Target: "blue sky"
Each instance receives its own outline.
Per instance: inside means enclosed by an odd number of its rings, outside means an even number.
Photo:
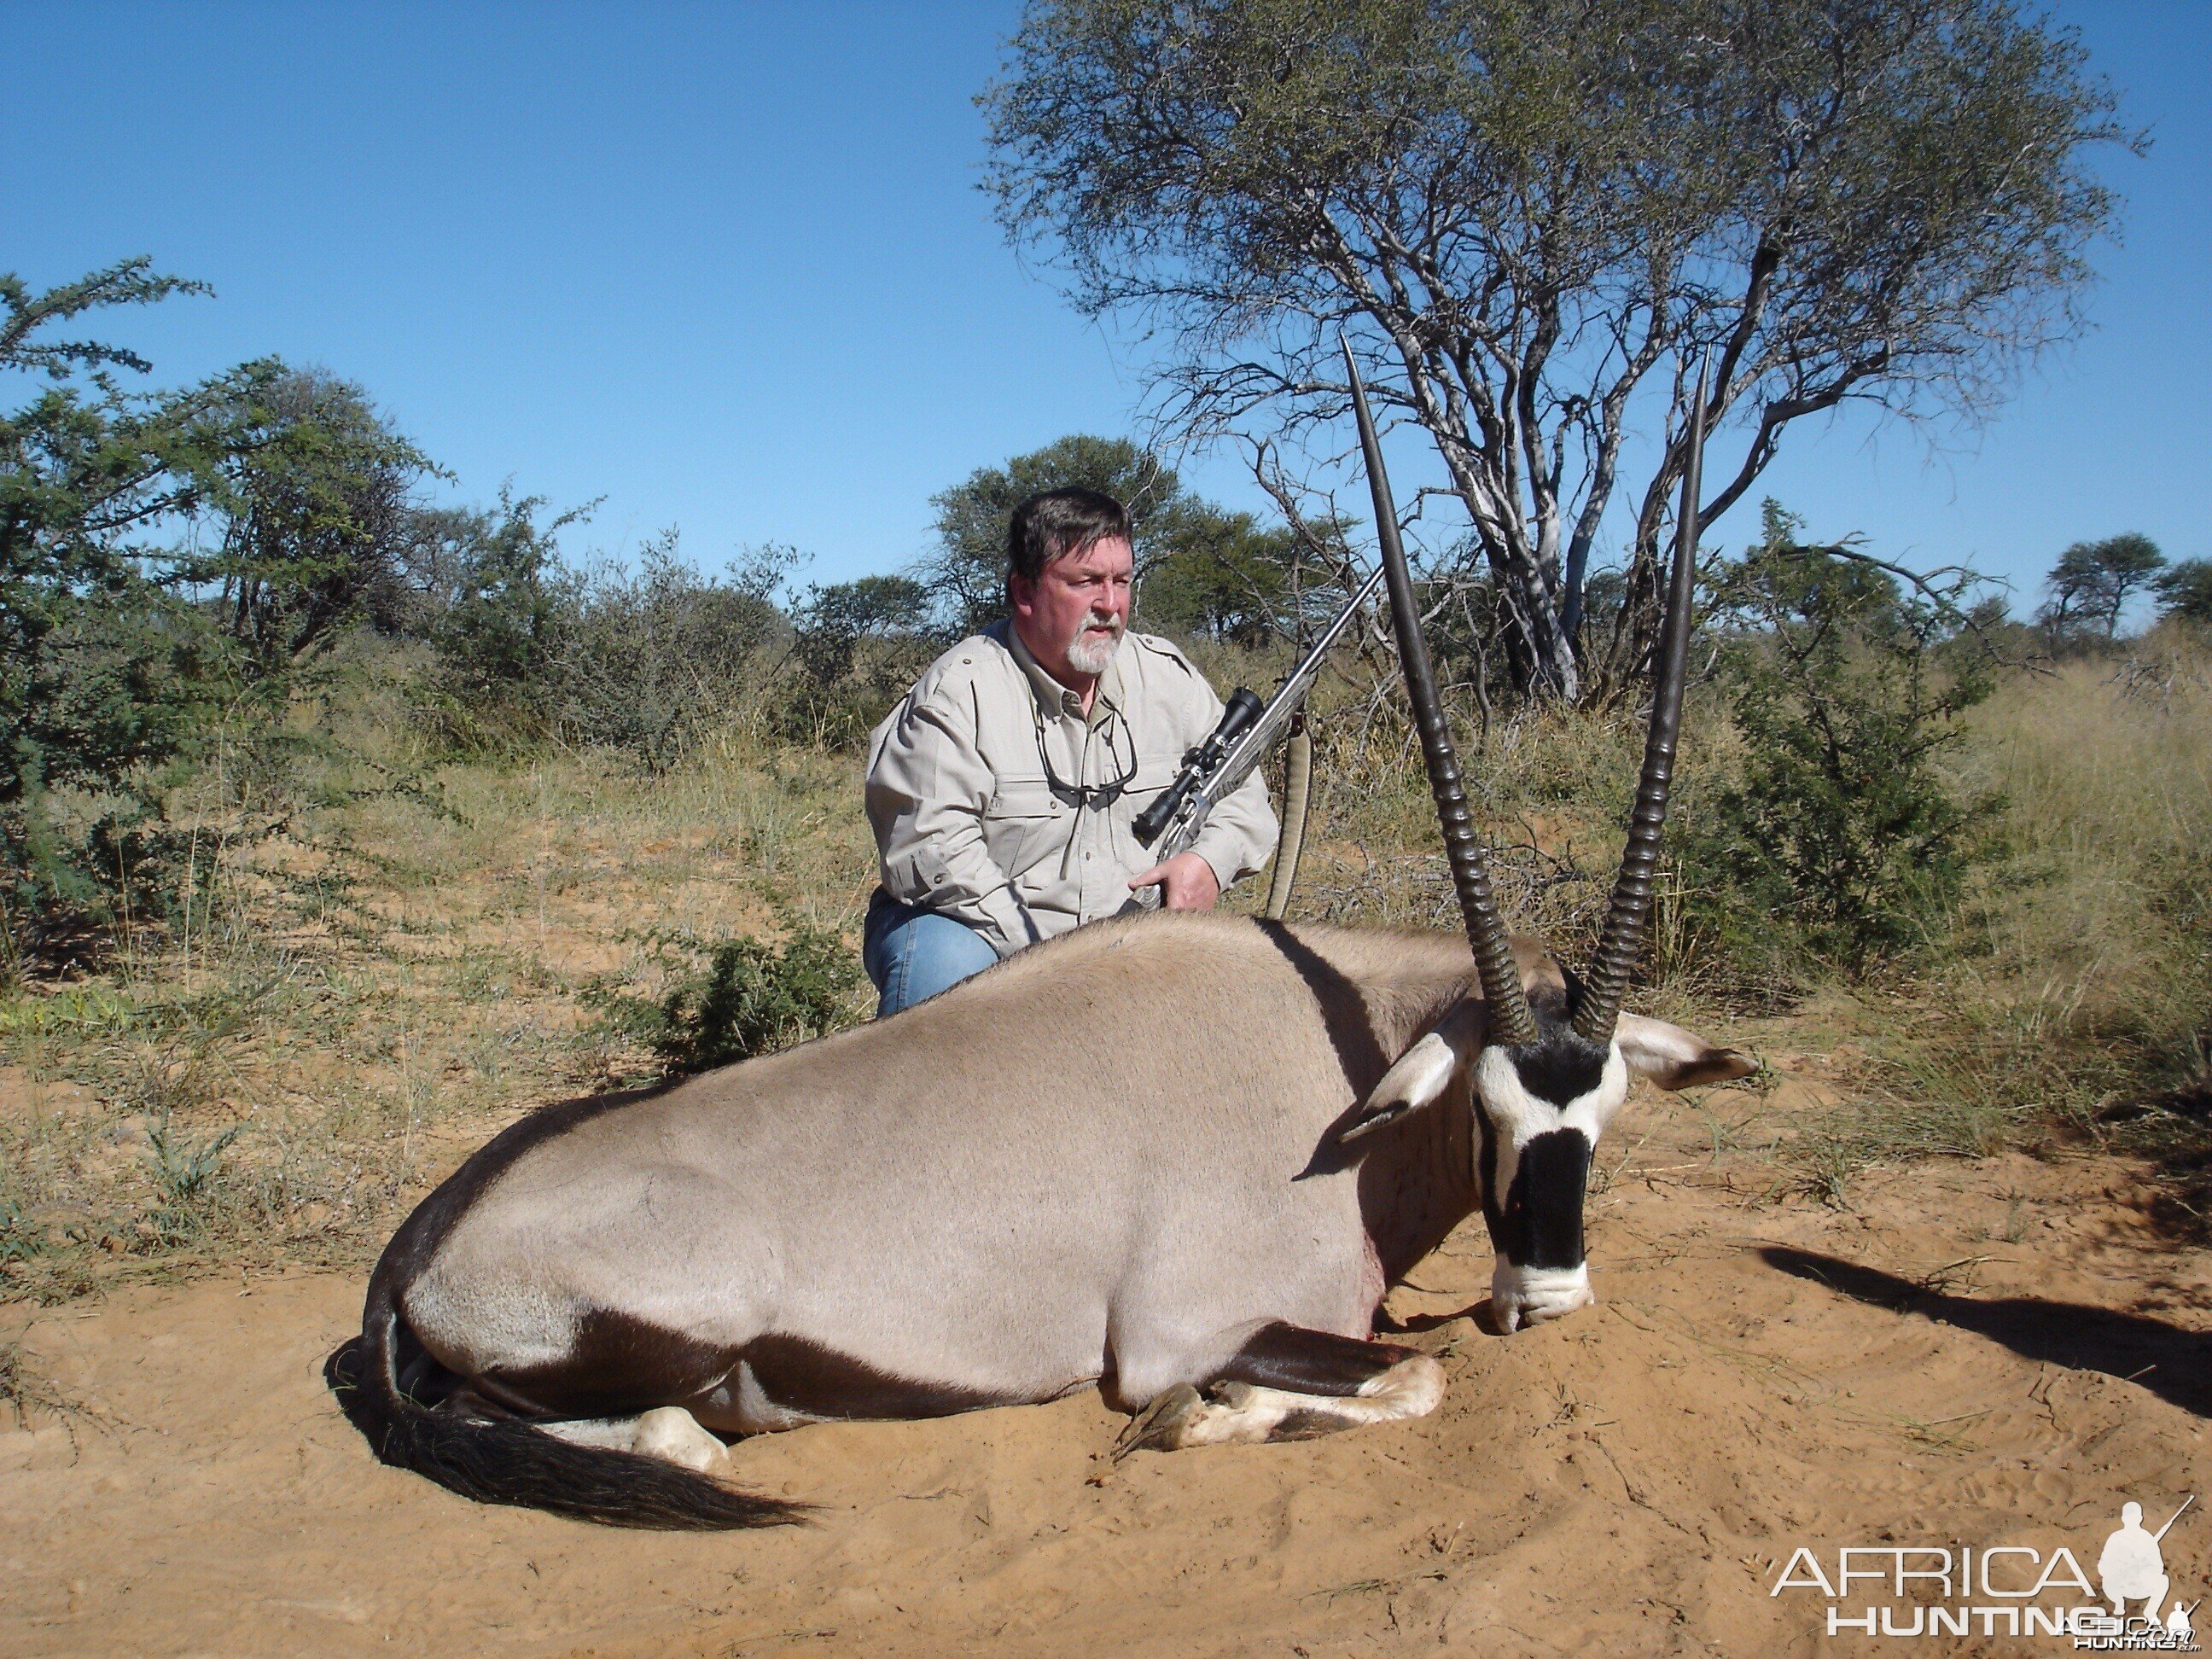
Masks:
[[[605,497],[572,547],[622,555],[669,524],[709,567],[750,543],[795,543],[823,581],[899,566],[927,550],[933,491],[1066,432],[1131,433],[1143,389],[1142,358],[1079,318],[1006,246],[975,185],[983,144],[973,96],[994,71],[1017,4],[322,6],[0,3],[9,45],[9,94],[0,104],[0,264],[42,286],[134,252],[213,285],[220,296],[111,317],[101,331],[149,355],[167,385],[272,351],[356,380],[477,500],[512,482],[561,506]],[[2212,393],[2207,224],[2212,221],[2212,6],[2192,0],[2059,5],[2156,142],[2148,160],[2104,163],[2130,201],[2124,245],[2100,251],[2091,334],[2031,371],[1991,425],[1936,454],[1915,434],[1849,421],[1796,428],[1765,483],[1824,537],[1861,532],[1873,550],[1923,567],[1965,559],[2032,590],[2068,541],[2141,529],[2176,557],[2212,556],[2212,492],[2200,416]],[[1233,456],[1187,465],[1186,476],[1221,499],[1257,504]],[[1740,542],[1756,523],[1747,505],[1719,533]]]

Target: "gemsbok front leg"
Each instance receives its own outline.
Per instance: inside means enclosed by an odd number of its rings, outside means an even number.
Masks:
[[[1444,1374],[1436,1360],[1413,1349],[1276,1322],[1255,1332],[1202,1390],[1188,1383],[1177,1384],[1156,1397],[1133,1419],[1115,1449],[1116,1460],[1139,1449],[1174,1450],[1194,1446],[1304,1439],[1368,1424],[1427,1415],[1441,1401]]]

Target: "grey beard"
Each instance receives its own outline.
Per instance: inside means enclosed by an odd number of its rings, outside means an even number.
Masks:
[[[1083,674],[1095,676],[1103,673],[1111,660],[1121,638],[1121,630],[1117,625],[1111,637],[1102,641],[1093,641],[1085,631],[1079,631],[1067,648],[1067,658],[1071,666]]]

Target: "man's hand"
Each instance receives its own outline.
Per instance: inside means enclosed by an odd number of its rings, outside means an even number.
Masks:
[[[1219,884],[1212,867],[1201,855],[1188,850],[1131,878],[1128,884],[1133,890],[1155,884],[1162,887],[1164,908],[1177,910],[1201,910],[1212,908],[1219,895]]]

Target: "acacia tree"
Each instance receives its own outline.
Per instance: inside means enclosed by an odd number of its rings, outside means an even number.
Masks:
[[[285,671],[325,651],[364,611],[396,606],[410,544],[422,532],[417,483],[442,473],[370,405],[362,388],[326,374],[264,359],[234,372],[232,392],[217,410],[222,426],[218,482],[205,499],[219,537],[214,549],[180,562],[183,579],[215,594],[215,604],[250,676],[276,683]]]
[[[200,285],[153,272],[149,261],[136,258],[36,295],[14,274],[0,275],[0,369],[48,381],[23,407],[0,413],[0,815],[46,788],[106,783],[143,759],[164,753],[174,733],[173,709],[155,690],[174,681],[163,665],[188,649],[188,630],[175,625],[147,568],[157,557],[145,543],[150,532],[196,507],[208,479],[205,447],[195,441],[209,397],[133,397],[117,382],[114,371],[148,372],[145,360],[118,345],[48,338],[53,330],[105,307],[155,304],[175,294],[205,292]]]
[[[1078,486],[1103,491],[1122,502],[1128,511],[1139,565],[1146,570],[1163,550],[1163,538],[1188,502],[1178,477],[1149,452],[1127,440],[1072,434],[997,467],[979,467],[966,480],[933,496],[939,547],[925,570],[932,584],[942,594],[948,630],[956,635],[974,631],[1004,614],[1007,532],[1013,509],[1027,496],[1042,490]]]
[[[189,394],[152,396],[126,392],[117,372],[147,373],[145,360],[121,346],[53,336],[86,314],[205,290],[133,258],[45,292],[34,292],[13,274],[0,274],[0,371],[47,382],[20,406],[0,412],[0,983],[15,977],[27,955],[68,956],[80,945],[79,927],[130,855],[114,814],[78,834],[56,825],[49,805],[57,793],[111,794],[137,769],[170,757],[183,743],[202,678],[202,634],[193,616],[172,604],[158,574],[160,529],[195,508],[206,490],[211,465],[203,428],[221,381]]]
[[[2129,597],[2154,584],[2167,563],[2156,544],[2142,533],[2128,532],[2091,543],[2079,541],[2065,549],[2045,582],[2051,596],[2038,618],[2056,636],[2078,633],[2086,623],[2100,623],[2106,640],[2115,638]]]
[[[2197,558],[2177,562],[2162,571],[2154,580],[2161,620],[2180,620],[2198,623],[2212,623],[2212,559]]]
[[[975,631],[1004,615],[1007,534],[1013,509],[1037,491],[1073,486],[1098,489],[1123,502],[1130,514],[1141,619],[1165,629],[1255,642],[1279,634],[1297,636],[1341,604],[1341,527],[1330,519],[1297,529],[1262,526],[1253,515],[1222,507],[1191,492],[1155,454],[1127,440],[1072,434],[994,467],[984,467],[934,497],[939,548],[921,570],[939,598],[939,622],[951,636]]]
[[[1656,558],[1685,453],[1688,366],[1711,354],[1711,421],[1747,434],[1735,466],[1709,447],[1707,523],[1754,483],[1793,422],[1855,400],[1915,420],[1985,411],[2022,358],[2075,328],[2088,244],[2112,224],[2117,201],[2086,169],[2089,146],[2130,143],[2077,41],[1998,0],[1030,0],[1003,77],[983,94],[994,155],[988,182],[1007,234],[1060,268],[1084,312],[1122,313],[1157,332],[1162,409],[1170,427],[1194,437],[1334,425],[1346,408],[1337,337],[1353,339],[1376,401],[1425,428],[1504,604],[1514,679],[1526,690],[1569,700],[1639,673],[1650,647]],[[1629,600],[1603,646],[1583,641],[1583,597],[1602,524],[1618,498],[1631,509]],[[1645,477],[1621,476],[1632,434],[1664,398],[1664,440]]]

